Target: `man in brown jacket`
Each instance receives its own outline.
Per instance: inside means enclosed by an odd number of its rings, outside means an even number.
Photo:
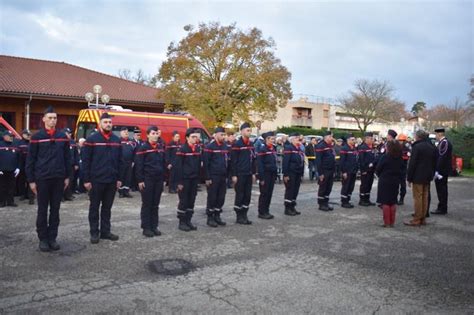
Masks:
[[[436,153],[436,149],[433,144],[429,141],[428,134],[422,130],[417,130],[415,137],[415,141],[412,147],[412,151],[408,166],[407,177],[408,186],[412,188],[414,202],[415,212],[413,219],[405,224],[411,226],[417,226],[424,225],[428,207],[428,200],[430,184],[434,177],[437,157]]]

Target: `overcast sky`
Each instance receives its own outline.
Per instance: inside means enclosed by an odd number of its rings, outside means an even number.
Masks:
[[[238,27],[245,29],[256,27],[262,30],[264,37],[273,37],[277,46],[277,55],[292,74],[293,94],[307,94],[333,98],[337,98],[352,88],[354,80],[361,78],[387,80],[396,88],[396,96],[407,104],[408,109],[419,99],[431,105],[450,102],[457,96],[465,100],[470,89],[469,80],[473,72],[473,31],[474,1],[309,1],[247,1],[165,1],[83,1],[79,0],[45,1],[0,0],[0,54],[19,56],[66,62],[116,76],[120,68],[129,68],[134,72],[141,68],[148,74],[155,74],[165,57],[170,41],[178,41],[185,36],[184,25],[215,21],[225,24],[236,22]]]

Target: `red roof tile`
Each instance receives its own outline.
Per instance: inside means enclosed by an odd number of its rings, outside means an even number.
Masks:
[[[110,104],[116,101],[162,105],[164,102],[157,98],[158,89],[150,87],[116,77],[62,62],[49,61],[10,56],[0,55],[0,93],[13,93],[69,97],[84,99],[85,93],[92,92],[93,85],[98,84],[102,86],[103,92],[111,97]]]

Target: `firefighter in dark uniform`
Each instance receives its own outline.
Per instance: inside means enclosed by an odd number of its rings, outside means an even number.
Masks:
[[[232,170],[230,166],[231,166],[231,154],[229,154],[228,157],[228,166],[227,184],[227,188],[229,189],[233,188],[232,183]],[[234,143],[236,139],[235,138],[235,133],[233,132],[228,132],[227,135],[226,140],[226,144],[228,147],[229,151],[231,150]]]
[[[207,205],[206,209],[207,219],[207,225],[211,227],[223,226],[227,224],[220,217],[225,200],[226,190],[226,184],[228,168],[228,156],[230,152],[229,148],[224,141],[224,136],[225,130],[221,127],[217,127],[214,132],[214,139],[205,147],[203,154],[203,165],[204,177],[207,188]]]
[[[439,202],[436,210],[430,212],[433,214],[443,215],[447,214],[448,208],[448,178],[451,172],[452,168],[452,145],[445,136],[445,128],[435,128],[436,138],[438,142],[437,149],[437,158],[435,178],[435,184]]]
[[[15,184],[15,178],[20,174],[20,165],[21,153],[19,148],[16,143],[13,142],[13,133],[7,129],[3,134],[2,140],[0,140],[0,207],[10,206],[11,207],[18,207],[14,202]]]
[[[179,220],[178,229],[186,232],[198,229],[191,222],[194,211],[195,200],[197,193],[197,188],[200,178],[201,163],[202,159],[201,152],[197,145],[199,134],[199,130],[195,130],[194,128],[188,128],[186,131],[186,142],[181,146],[176,155],[177,185],[179,201],[177,209],[177,216]]]
[[[70,166],[71,170],[69,179],[69,183],[68,187],[64,190],[63,200],[72,201],[74,198],[73,193],[76,189],[77,183],[74,183],[75,179],[77,181],[76,173],[79,168],[79,155],[76,142],[72,138],[72,132],[70,128],[65,128],[64,131],[69,140],[69,150],[71,158],[71,164]]]
[[[258,217],[262,219],[272,219],[275,217],[270,212],[270,207],[275,181],[277,177],[277,160],[276,162],[277,155],[276,148],[274,145],[275,137],[275,133],[270,131],[262,134],[264,141],[257,149],[257,171],[259,182],[260,194],[258,204]]]
[[[132,140],[135,144],[135,148],[138,149],[144,142],[141,138],[141,131],[138,127],[133,130],[133,138]],[[137,181],[135,177],[135,168],[133,165],[132,170],[132,174],[131,185],[130,190],[135,191],[139,190],[138,189],[138,185]]]
[[[251,200],[251,194],[252,186],[256,179],[256,158],[255,149],[253,143],[250,139],[251,129],[249,123],[243,123],[240,127],[241,137],[235,141],[232,147],[231,156],[232,177],[235,193],[234,209],[236,213],[236,223],[241,224],[248,225],[253,223],[248,218],[249,205]]]
[[[39,246],[40,251],[59,250],[60,246],[56,241],[60,219],[59,213],[60,205],[64,190],[69,185],[70,170],[70,163],[69,140],[63,132],[55,129],[57,121],[57,115],[51,106],[44,111],[43,121],[46,126],[32,136],[27,157],[26,167],[27,180],[33,193],[37,195],[38,210],[36,224],[38,237],[40,241]],[[48,219],[48,206],[49,208],[49,218]]]
[[[326,131],[323,139],[316,147],[316,163],[318,171],[319,177],[318,202],[319,206],[319,210],[324,211],[332,211],[333,207],[329,206],[329,197],[332,189],[336,164],[335,153],[333,146],[333,137],[331,131]]]
[[[122,160],[122,171],[123,173],[119,176],[122,180],[122,185],[119,189],[119,198],[131,198],[133,197],[130,193],[132,182],[133,163],[135,156],[135,151],[137,147],[137,143],[129,138],[129,133],[127,127],[122,127],[120,133],[121,139],[121,144],[122,154],[121,152]]]
[[[360,194],[360,198],[359,205],[364,206],[372,206],[376,204],[370,201],[370,194],[372,186],[374,180],[374,176],[376,160],[376,150],[373,146],[373,141],[374,141],[372,132],[366,132],[364,136],[364,141],[358,148],[358,155],[359,167],[361,174]]]
[[[124,174],[121,155],[122,153],[120,138],[113,134],[112,129],[112,117],[107,113],[103,113],[100,118],[100,127],[98,131],[89,136],[84,144],[83,154],[84,180],[84,186],[89,192],[90,204],[89,208],[90,240],[92,244],[97,244],[101,238],[115,241],[120,237],[111,233],[111,210],[117,189],[122,186],[120,174]]]
[[[407,173],[408,163],[411,153],[411,149],[410,145],[407,141],[407,136],[404,134],[398,134],[397,138],[402,148],[402,157],[403,163],[402,174],[400,180],[400,197],[397,202],[398,205],[403,205],[404,203],[404,198],[406,194],[406,183]]]
[[[305,154],[308,160],[309,178],[312,182],[315,178],[317,173],[316,170],[316,153],[315,148],[317,143],[317,139],[314,137],[312,137],[309,144],[305,147]]]
[[[284,202],[285,209],[284,214],[286,215],[293,216],[301,214],[300,212],[296,210],[296,200],[298,195],[302,177],[304,173],[304,152],[302,148],[300,137],[301,135],[297,133],[291,133],[289,139],[288,143],[284,145],[282,167],[283,179],[285,187]]]
[[[358,152],[355,146],[356,139],[352,134],[348,134],[346,138],[346,143],[342,147],[340,153],[340,164],[342,177],[341,200],[341,206],[344,208],[354,208],[354,205],[350,201],[352,193],[354,189],[358,168],[358,163],[357,158]]]
[[[173,194],[177,193],[177,176],[176,178],[177,172],[174,166],[176,159],[176,154],[181,146],[180,135],[176,129],[173,133],[173,137],[171,141],[167,144],[166,149],[166,154],[167,168],[169,172],[168,185],[169,193]]]
[[[20,198],[21,201],[27,199],[28,199],[30,205],[34,204],[35,197],[33,193],[30,188],[26,179],[26,170],[25,172],[26,161],[31,135],[30,131],[27,129],[22,130],[22,138],[19,142],[18,146],[21,152],[20,157],[20,172],[18,178],[18,183]]]
[[[160,236],[161,232],[158,230],[159,218],[159,208],[164,182],[164,176],[166,168],[166,164],[165,153],[163,144],[158,142],[158,126],[150,126],[147,130],[147,135],[148,141],[142,144],[136,153],[135,160],[135,168],[138,185],[142,198],[141,215],[141,226],[144,236],[149,237]]]

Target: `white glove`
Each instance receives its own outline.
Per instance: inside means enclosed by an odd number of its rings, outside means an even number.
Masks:
[[[434,177],[434,179],[440,180],[444,177],[441,175],[440,175],[436,170]]]
[[[372,168],[373,167],[373,163],[370,163],[369,166],[369,168]]]
[[[16,168],[14,172],[14,176],[17,177],[20,172],[19,168]]]
[[[0,175],[3,175],[3,173],[4,172],[0,171]]]

